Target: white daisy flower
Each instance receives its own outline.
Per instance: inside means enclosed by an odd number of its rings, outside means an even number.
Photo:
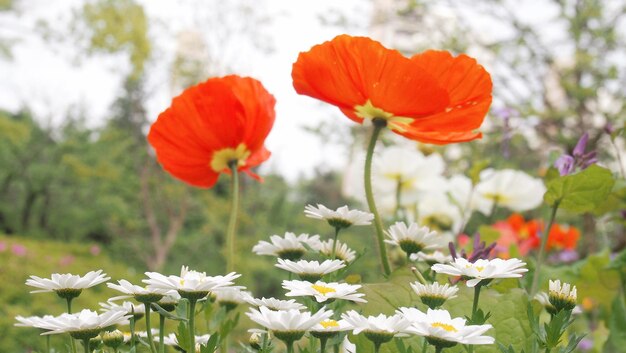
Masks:
[[[147,288],[151,290],[163,289],[164,290],[176,290],[184,298],[197,300],[205,297],[211,291],[233,285],[233,280],[242,275],[232,272],[224,276],[207,276],[205,272],[201,272],[189,270],[187,266],[182,266],[181,272],[180,276],[171,275],[165,276],[156,272],[147,272],[144,273],[150,278],[142,281],[148,285]]]
[[[357,302],[367,302],[366,300],[361,298],[365,294],[356,292],[362,285],[352,285],[344,283],[339,283],[333,282],[329,283],[318,281],[314,284],[307,281],[289,280],[285,280],[282,285],[284,289],[289,290],[285,295],[290,297],[297,296],[311,296],[315,297],[316,301],[320,303],[329,300],[342,299]]]
[[[120,324],[129,318],[125,311],[117,310],[108,311],[101,314],[84,308],[81,312],[74,314],[65,314],[42,321],[38,327],[48,331],[43,333],[43,335],[65,333],[69,333],[73,338],[80,339],[92,338],[97,336],[103,329],[113,325]]]
[[[483,325],[466,325],[466,320],[462,318],[456,318],[452,319],[448,311],[428,309],[426,314],[414,308],[402,308],[398,311],[413,324],[405,329],[405,332],[417,335],[424,336],[429,343],[437,347],[452,347],[458,343],[465,344],[494,344],[495,338],[488,336],[482,336],[486,331],[493,327],[489,324]]]
[[[244,299],[247,303],[258,308],[262,306],[266,307],[271,310],[277,311],[282,310],[302,310],[307,308],[303,305],[297,302],[293,299],[289,300],[281,300],[273,298],[264,298],[258,299],[251,296],[246,296]]]
[[[387,316],[383,314],[376,316],[363,316],[353,310],[342,314],[341,318],[354,328],[352,333],[356,335],[362,333],[376,345],[388,342],[394,337],[399,337],[406,336],[404,332],[410,324],[403,316],[398,314],[391,316]]]
[[[253,321],[267,329],[273,332],[274,336],[288,343],[293,342],[301,338],[309,330],[320,322],[328,319],[332,316],[333,312],[329,310],[321,309],[314,314],[307,312],[302,312],[298,310],[284,310],[274,311],[264,307],[259,307],[259,310],[251,309],[246,315]]]
[[[333,251],[333,246],[335,246],[335,257],[337,259],[343,260],[346,263],[350,263],[354,261],[356,257],[356,252],[348,247],[347,244],[340,242],[342,241],[337,240],[336,245],[334,245],[334,239],[330,239],[322,242],[320,244],[319,252],[323,255],[327,257],[332,257]]]
[[[144,338],[148,338],[148,334],[147,331],[136,331],[135,333],[137,337]],[[152,329],[151,330],[151,334],[154,338],[155,335],[157,335],[156,340],[158,340],[158,338],[159,330],[154,328]]]
[[[14,326],[21,327],[29,327],[38,328],[42,326],[42,324],[43,324],[54,318],[54,316],[50,315],[45,315],[42,317],[36,316],[24,317],[20,316],[16,316],[15,319],[19,322],[15,324],[14,325]]]
[[[297,236],[294,233],[286,232],[284,238],[274,234],[270,238],[271,242],[261,241],[253,247],[252,251],[258,255],[265,255],[274,256],[285,259],[294,260],[298,260],[308,251],[304,244],[313,250],[318,251],[320,247],[319,235],[310,236],[307,234],[301,234]]]
[[[435,251],[430,253],[420,252],[411,255],[410,258],[411,261],[423,261],[432,266],[433,264],[440,263],[448,263],[453,261],[452,256],[446,255],[440,251]]]
[[[408,226],[403,222],[397,222],[393,225],[392,225],[386,233],[390,239],[385,240],[386,243],[398,246],[406,253],[410,255],[425,250],[439,249],[446,245],[442,242],[442,238],[434,231],[430,231],[429,227],[419,227],[416,223],[412,223]]]
[[[329,319],[318,322],[318,324],[314,326],[310,329],[311,335],[317,338],[325,338],[327,339],[336,335],[340,332],[352,330],[353,329],[352,325],[348,324],[345,320],[338,320]]]
[[[338,332],[351,330],[354,328],[344,320],[338,320],[328,319],[326,320],[320,321],[317,325],[313,326],[310,330],[312,332],[322,332],[320,333],[329,332]]]
[[[296,262],[289,260],[284,260],[279,258],[278,262],[275,266],[281,269],[297,274],[302,279],[308,281],[317,281],[323,276],[345,267],[345,263],[341,260],[326,260],[321,263],[317,261],[312,261],[300,260]]]
[[[557,312],[563,310],[572,310],[575,308],[577,299],[577,290],[576,286],[572,286],[568,283],[563,283],[559,280],[550,280],[549,283],[549,294],[548,292],[549,301],[556,309]]]
[[[307,205],[304,212],[307,217],[316,219],[325,220],[334,228],[347,228],[353,225],[369,225],[374,218],[374,214],[357,210],[349,210],[348,206],[339,207],[336,211],[329,209],[323,205],[317,203],[317,207],[311,205]]]
[[[107,283],[108,287],[124,293],[125,295],[114,297],[108,300],[113,301],[123,299],[133,298],[142,303],[150,303],[158,301],[166,294],[170,291],[165,289],[159,288],[146,288],[136,285],[131,284],[129,281],[123,279],[118,281],[119,284]]]
[[[165,345],[176,347],[179,347],[179,343],[176,334],[172,333],[168,334],[170,335],[164,336],[163,342],[164,344]],[[206,345],[210,339],[210,335],[209,334],[205,334],[203,335],[196,335],[195,337],[196,347],[196,351],[199,351],[200,345]],[[156,341],[160,340],[159,339],[158,337],[154,337],[155,342]]]
[[[250,292],[245,291],[241,290],[246,288],[244,287],[240,288],[234,287],[228,287],[219,289],[213,291],[214,296],[215,294],[216,301],[219,305],[223,306],[229,311],[235,308],[240,304],[245,303],[247,297],[251,296]]]
[[[83,289],[89,288],[109,280],[110,278],[101,270],[96,271],[91,271],[83,276],[69,274],[52,274],[50,279],[46,278],[41,278],[36,276],[32,276],[26,281],[26,285],[40,289],[38,290],[31,291],[31,293],[47,292],[56,292],[61,298],[70,299],[79,296]]]
[[[477,285],[482,281],[485,280],[484,284],[489,283],[491,279],[502,278],[517,278],[523,276],[521,275],[529,270],[523,267],[527,264],[515,258],[505,260],[497,258],[492,260],[480,259],[472,263],[463,258],[457,258],[449,264],[436,264],[432,266],[432,270],[438,273],[442,273],[454,276],[462,276],[466,278],[471,278],[467,282],[467,287],[473,287]]]
[[[543,196],[546,190],[542,180],[538,178],[534,178],[527,174],[521,171],[510,169],[499,170],[487,169],[480,173],[480,181],[476,187],[476,194],[489,202],[489,210],[493,207],[494,202],[499,206],[505,207],[514,211],[521,212],[533,209],[539,206],[543,201]]]
[[[440,306],[447,300],[456,297],[456,293],[459,291],[458,287],[447,284],[441,285],[438,283],[434,283],[425,285],[419,282],[415,282],[410,284],[411,287],[414,291],[420,298],[420,300],[430,308],[434,309]]]
[[[120,304],[113,302],[100,302],[99,304],[101,308],[100,311],[104,312],[113,311],[122,311],[128,314],[132,314],[136,320],[142,318],[145,314],[145,305],[139,305],[135,303],[127,301],[125,301]]]
[[[356,345],[349,341],[348,337],[346,336],[342,342],[341,346],[340,347],[339,353],[356,353]]]

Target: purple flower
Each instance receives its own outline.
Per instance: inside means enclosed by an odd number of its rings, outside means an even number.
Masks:
[[[449,250],[451,255],[453,259],[460,257],[464,258],[473,263],[474,262],[480,259],[490,259],[490,254],[497,244],[494,242],[488,246],[486,246],[486,243],[480,241],[480,234],[477,233],[474,237],[473,246],[473,251],[468,255],[463,249],[459,254],[454,247],[454,243],[452,242],[449,243]]]
[[[597,155],[596,151],[592,151],[585,153],[589,138],[587,131],[580,138],[572,152],[572,155],[565,154],[561,156],[555,161],[554,166],[558,169],[560,176],[569,175],[575,172],[577,168],[583,170],[597,162]]]
[[[561,156],[555,161],[554,167],[555,166],[558,170],[560,175],[563,176],[568,175],[574,172],[575,168],[575,158],[569,155],[565,154]]]
[[[589,136],[587,132],[585,132],[580,138],[577,143],[572,153],[574,157],[578,157],[578,158],[583,156],[588,142]]]
[[[593,342],[591,339],[585,338],[579,342],[578,347],[581,351],[588,351],[592,349],[593,347]]]

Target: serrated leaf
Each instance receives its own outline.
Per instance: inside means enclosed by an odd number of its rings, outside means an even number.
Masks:
[[[547,185],[547,190],[544,196],[544,201],[549,205],[553,207],[558,204],[560,208],[575,213],[582,213],[592,211],[607,199],[615,181],[611,173],[608,169],[600,167],[596,165],[592,165],[586,169],[576,174],[564,176],[551,180]]]

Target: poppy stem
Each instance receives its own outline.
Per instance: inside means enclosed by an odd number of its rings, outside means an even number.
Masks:
[[[230,168],[232,177],[231,180],[231,208],[226,238],[227,258],[227,272],[234,272],[235,248],[235,234],[236,230],[239,198],[239,190],[238,161],[235,160],[228,163]]]
[[[373,154],[377,140],[382,130],[386,125],[386,120],[376,118],[372,120],[374,127],[367,150],[365,164],[364,177],[365,191],[366,197],[370,211],[374,216],[374,223],[381,262],[385,275],[389,275],[391,271],[386,252],[386,248],[384,240],[383,226],[382,221],[376,207],[372,189],[371,171]]]
[[[540,247],[539,252],[537,258],[537,262],[533,276],[530,294],[532,299],[536,293],[538,288],[538,283],[542,262],[544,261],[545,249],[550,232],[555,219],[558,208],[559,208],[560,200],[554,203],[552,210],[551,216],[549,222],[542,235]]]

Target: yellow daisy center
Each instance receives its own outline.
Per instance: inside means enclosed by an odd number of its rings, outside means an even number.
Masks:
[[[339,327],[339,325],[337,321],[333,320],[328,320],[320,322],[320,325],[322,325],[322,327],[327,328],[335,327]]]
[[[211,168],[216,172],[221,172],[225,170],[230,168],[228,164],[232,161],[237,161],[237,167],[245,166],[246,161],[249,157],[251,153],[247,148],[245,144],[241,143],[235,148],[225,148],[214,152],[212,159],[210,163]]]
[[[447,324],[446,324],[439,322],[435,322],[430,324],[432,325],[430,326],[437,328],[435,327],[441,328],[448,332],[458,332],[458,331],[454,326]]]
[[[484,266],[477,266],[469,265],[470,264],[466,265],[466,268],[473,268],[477,270],[478,272],[482,272],[485,268]]]
[[[312,288],[316,290],[318,292],[323,295],[325,295],[329,293],[333,293],[337,291],[333,288],[319,285],[312,285]]]
[[[399,131],[401,132],[406,130],[407,125],[409,125],[414,119],[409,117],[405,117],[395,116],[392,114],[374,106],[369,99],[365,104],[361,105],[356,105],[354,108],[355,114],[359,117],[365,119],[373,119],[377,118],[386,120],[388,125],[390,129]]]

